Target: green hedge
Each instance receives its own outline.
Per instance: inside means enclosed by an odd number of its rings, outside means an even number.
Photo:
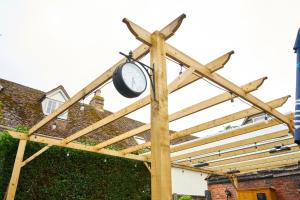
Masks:
[[[64,148],[52,147],[50,149],[34,160],[22,168],[21,174],[15,199],[24,200],[60,200],[64,199],[69,200],[81,200],[85,199],[92,200],[96,199],[107,200],[145,200],[150,199],[150,176],[149,172],[142,162],[135,161],[86,152],[78,151]],[[0,134],[0,192],[2,199],[10,178],[18,144],[18,140],[13,139],[7,134]],[[26,158],[44,146],[36,143],[28,142],[27,144],[24,158]]]

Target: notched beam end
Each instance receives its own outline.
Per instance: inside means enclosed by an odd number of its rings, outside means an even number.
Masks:
[[[207,64],[206,63],[206,67],[212,68],[209,70],[212,72],[217,71],[215,70],[210,70],[216,68],[216,69],[220,69],[224,67],[226,63],[230,60],[232,54],[234,54],[234,51],[231,51],[227,53]]]
[[[182,13],[184,14],[182,14],[173,21],[160,31],[164,36],[166,40],[167,39],[174,35],[175,33],[179,28],[182,23],[182,21],[186,18],[186,14]]]
[[[243,88],[246,93],[249,93],[258,89],[264,82],[264,81],[268,79],[267,77],[262,77],[262,78],[255,80],[257,81],[252,82],[245,87],[247,88]]]
[[[138,40],[144,43],[149,46],[151,46],[151,43],[150,34],[142,28],[132,22],[126,18],[123,18],[122,22],[126,24],[129,30],[136,38]]]

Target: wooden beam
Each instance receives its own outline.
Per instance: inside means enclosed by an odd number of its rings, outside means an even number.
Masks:
[[[287,136],[288,132],[288,130],[282,130],[284,131],[280,131],[267,134],[247,139],[229,143],[227,143],[223,145],[213,147],[199,150],[190,152],[185,154],[178,155],[171,158],[172,161],[182,160],[187,158],[191,158],[200,155],[208,154],[216,152],[230,149],[235,148],[246,145],[254,144],[260,142],[262,142],[269,139],[277,138]]]
[[[261,111],[254,107],[247,109],[219,118],[190,128],[179,131],[171,135],[171,140],[187,136],[198,132],[212,128],[218,126],[234,121],[250,116],[261,113]],[[146,148],[151,146],[151,142],[146,142],[146,143],[127,148],[121,151],[123,154],[127,154],[142,149]],[[287,100],[290,96],[286,96],[269,102],[267,104],[274,109],[275,108],[282,106]]]
[[[277,161],[272,162],[268,162],[260,164],[249,166],[242,168],[239,169],[240,173],[250,172],[250,171],[254,172],[255,171],[259,171],[269,169],[273,169],[277,168],[286,167],[294,165],[297,165],[300,159],[300,157],[297,157],[289,159],[284,159]]]
[[[98,77],[84,88],[81,90],[70,99],[63,104],[57,109],[52,113],[39,122],[35,125],[29,130],[29,135],[33,134],[35,132],[45,125],[47,123],[69,108],[74,104],[99,87],[109,80],[112,76],[112,75],[116,68],[126,61],[126,58],[121,59],[121,60],[111,67],[108,70]],[[173,35],[179,27],[186,15],[182,14],[172,22],[162,29],[161,30],[165,37],[165,39],[167,39]],[[142,58],[144,56],[149,52],[149,48],[147,45],[143,44],[136,48],[133,52],[133,58],[138,59]]]
[[[225,172],[231,169],[236,169],[240,170],[242,169],[244,170],[256,168],[259,169],[261,165],[262,166],[265,166],[266,163],[269,167],[269,164],[271,167],[272,163],[282,162],[283,163],[288,160],[295,159],[300,159],[300,151],[296,151],[298,152],[289,153],[278,155],[275,154],[275,155],[267,157],[267,158],[251,160],[237,163],[234,163],[226,165],[211,167],[207,167],[207,169],[216,170],[220,170]]]
[[[23,167],[31,161],[43,153],[49,149],[52,145],[48,145],[44,147],[35,153],[24,161],[22,163],[21,167]]]
[[[194,113],[205,109],[229,100],[232,98],[231,94],[230,94],[226,92],[224,93],[216,96],[188,107],[179,111],[169,115],[169,122],[171,122]],[[115,143],[136,135],[145,131],[150,130],[150,124],[146,124],[144,125],[120,135],[96,145],[95,147],[96,149],[100,149]],[[247,92],[251,92],[257,89],[266,79],[266,77],[257,80],[249,83],[242,86]]]
[[[248,94],[242,89],[233,83],[226,79],[216,73],[213,73],[195,60],[177,49],[170,45],[166,43],[166,52],[167,56],[188,67],[192,67],[203,76],[238,96],[249,102],[263,111],[278,119],[284,123],[287,124],[291,133],[294,133],[294,129],[290,122],[283,114],[272,108],[259,99],[252,95],[248,93]],[[130,26],[129,30],[133,31],[137,39],[143,42],[148,45],[151,45],[151,40],[149,39],[151,34],[147,31],[134,23],[128,20],[127,21],[127,26]]]
[[[223,176],[227,176],[229,175],[223,172],[216,171],[205,169],[193,167],[181,164],[172,164],[172,168],[173,167],[181,169],[184,169],[192,171],[204,173],[209,174],[213,174]]]
[[[233,175],[229,177],[230,180],[232,184],[237,191],[238,187],[238,180],[236,175]]]
[[[216,134],[212,135],[214,136],[209,136],[205,138],[200,138],[196,140],[179,145],[171,147],[171,152],[175,152],[180,151],[191,148],[218,141],[237,136],[252,132],[266,128],[273,126],[280,124],[279,123],[277,119],[272,119],[267,121],[269,122],[267,123],[263,122],[239,127],[228,131]],[[292,115],[288,115],[288,117],[293,117]]]
[[[136,24],[125,18],[124,17],[123,21],[127,26],[130,31],[136,38],[138,40],[150,46],[151,46],[151,34],[147,31],[145,30],[141,27]],[[184,18],[186,18],[186,16],[184,13],[177,18],[160,31],[160,32],[164,37],[165,41],[166,40],[172,36],[173,36],[180,26]]]
[[[152,46],[150,50],[151,60],[151,64],[154,68],[155,92],[155,95],[151,89],[151,140],[152,144],[151,161],[151,199],[156,200],[166,199],[167,200],[171,200],[172,194],[171,170],[170,153],[170,139],[168,121],[168,99],[167,78],[165,54],[164,37],[158,32],[156,32],[151,35]]]
[[[285,167],[289,167],[294,165],[298,165],[299,160],[297,159],[293,159],[285,162],[277,162],[278,164],[273,163],[273,164],[262,167],[259,167],[259,169],[253,168],[254,169],[240,170],[240,173],[236,174],[239,175],[246,174],[260,171],[276,169]]]
[[[135,111],[149,104],[150,102],[150,95],[147,96],[122,109],[117,112],[112,114],[105,118],[73,134],[66,138],[61,142],[64,144],[66,144],[80,137],[89,133],[94,130],[103,126],[111,122]],[[177,87],[181,87],[185,86],[189,83],[188,78],[192,76],[196,76],[191,73],[195,70],[192,69],[188,69],[190,70],[185,71],[182,75],[175,79],[173,82],[169,84],[168,89],[168,93],[171,93],[178,89]],[[215,60],[216,62],[212,63],[208,66],[209,68],[210,69],[214,71],[219,69],[223,67],[224,66],[224,62],[227,62],[231,54],[227,52],[227,54]],[[197,76],[198,79],[201,79],[202,76]]]
[[[38,130],[50,121],[62,113],[69,108],[74,104],[99,87],[108,81],[111,77],[116,68],[117,67],[121,65],[122,63],[126,62],[126,58],[121,59],[121,60],[111,67],[101,75],[81,90],[71,98],[63,104],[52,113],[43,119],[35,125],[29,130],[29,136]],[[139,59],[146,55],[149,51],[149,47],[143,44],[133,51],[133,58],[138,59]]]
[[[255,159],[264,158],[266,158],[273,155],[268,152],[269,151],[257,151],[259,152],[255,152],[255,154],[243,154],[238,157],[235,157],[224,160],[214,161],[209,163],[209,167],[221,166],[223,165],[240,162],[247,161]],[[288,151],[289,153],[296,152],[300,151],[300,147],[299,146],[295,146],[290,148],[292,149],[289,151]],[[286,154],[287,152],[281,151],[283,152],[279,152],[275,154],[277,155]],[[292,139],[289,140],[292,141]],[[292,142],[291,143],[292,145]]]
[[[170,45],[166,44],[166,51],[168,56],[173,59],[183,64],[188,67],[192,67],[194,68],[205,77],[210,80],[228,90],[238,96],[249,102],[258,108],[272,116],[273,116],[278,119],[284,123],[288,125],[289,129],[292,133],[294,133],[294,129],[291,124],[289,120],[282,114],[254,96],[249,93],[247,93],[242,89],[233,83],[226,79],[216,73],[212,73],[201,64],[187,55],[175,48]]]
[[[150,173],[151,175],[151,168],[147,162],[144,162],[144,164]]]
[[[8,131],[8,132],[12,137],[23,140],[27,140],[31,141],[45,144],[49,145],[62,147],[75,149],[84,151],[93,152],[106,155],[112,156],[125,158],[134,160],[145,161],[149,162],[150,161],[147,157],[140,155],[136,155],[132,154],[128,155],[124,155],[117,151],[113,150],[103,149],[99,151],[95,151],[92,146],[90,146],[78,143],[72,142],[73,143],[63,144],[62,145],[61,140],[52,138],[47,136],[43,136],[35,135],[28,136],[28,134],[12,131]]]
[[[285,145],[289,145],[294,144],[294,143],[293,139],[289,138],[291,139],[285,139],[277,141],[274,141],[267,144],[252,146],[246,147],[240,150],[236,150],[227,152],[223,152],[221,151],[215,154],[211,155],[205,155],[193,160],[189,161],[181,162],[184,164],[194,164],[200,162],[207,162],[216,160],[229,158],[239,156],[244,154],[253,153],[266,150],[273,148],[275,147],[273,146]]]
[[[14,165],[11,177],[8,188],[6,200],[12,200],[14,199],[17,188],[19,178],[21,170],[23,158],[26,146],[27,141],[25,140],[21,140],[20,139],[18,148]]]

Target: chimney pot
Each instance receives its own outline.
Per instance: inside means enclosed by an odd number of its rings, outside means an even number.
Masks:
[[[91,100],[89,104],[99,111],[102,112],[104,111],[104,99],[101,95],[101,91],[102,90],[98,89],[94,92],[94,96]]]

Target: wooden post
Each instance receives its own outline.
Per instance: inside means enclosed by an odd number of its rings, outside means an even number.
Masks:
[[[151,67],[155,66],[154,67],[155,93],[155,97],[151,90],[151,141],[152,145],[151,150],[151,192],[152,200],[171,200],[172,196],[171,181],[171,174],[170,151],[170,139],[168,121],[168,97],[166,69],[165,50],[165,43],[164,38],[162,34],[156,31],[151,36],[151,41],[152,45],[150,50],[151,54]]]
[[[12,174],[9,185],[8,187],[6,200],[12,200],[14,199],[17,187],[20,173],[22,165],[23,158],[27,141],[28,140],[21,140],[20,139],[18,148],[14,165]]]

